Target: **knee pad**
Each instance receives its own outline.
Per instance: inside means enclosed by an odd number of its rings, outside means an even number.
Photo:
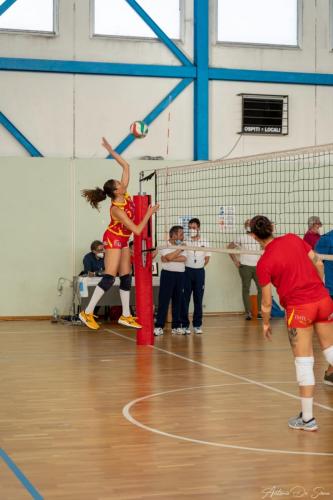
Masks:
[[[130,291],[131,289],[131,284],[132,278],[130,274],[125,274],[127,275],[120,276],[120,284],[119,288],[122,290],[126,291]]]
[[[104,292],[107,292],[113,285],[115,281],[115,277],[111,275],[105,273],[102,279],[98,284],[98,286],[104,290]]]
[[[324,356],[327,362],[331,365],[333,365],[333,345],[323,350],[323,352]]]
[[[299,386],[311,386],[315,385],[315,381],[313,368],[314,362],[314,356],[308,357],[295,357],[296,374],[297,380]]]

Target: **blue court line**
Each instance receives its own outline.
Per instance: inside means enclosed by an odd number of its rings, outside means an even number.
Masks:
[[[0,456],[11,470],[24,487],[31,495],[34,500],[43,500],[43,498],[22,472],[5,452],[4,450],[0,448]]]
[[[5,0],[0,6],[0,16],[10,8],[17,0]]]

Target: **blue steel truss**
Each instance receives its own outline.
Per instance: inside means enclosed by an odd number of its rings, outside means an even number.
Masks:
[[[6,0],[2,2],[0,4],[0,16],[10,8],[17,0]]]
[[[193,63],[153,20],[135,0],[125,0],[175,56],[181,64],[177,66],[137,64],[52,60],[19,58],[0,58],[0,70],[14,71],[83,74],[90,75],[96,75],[173,78],[182,79],[160,103],[143,119],[149,126],[188,85],[194,82],[194,143],[193,160],[209,160],[209,80],[215,80],[290,84],[305,85],[316,85],[333,86],[333,74],[310,73],[219,68],[209,67],[209,0],[194,0],[194,58]],[[6,127],[27,150],[33,156],[42,156],[11,123],[15,133]],[[116,148],[117,153],[122,153],[134,140],[133,135],[127,135]],[[5,0],[0,6],[0,15],[12,5],[15,0]],[[4,114],[0,123],[4,124]]]
[[[31,143],[15,126],[1,111],[0,114],[0,122],[7,130],[23,147],[31,156],[35,157],[39,157],[43,156]]]

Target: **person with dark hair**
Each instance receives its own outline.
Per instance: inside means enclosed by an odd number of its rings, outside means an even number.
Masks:
[[[186,253],[181,249],[177,249],[177,246],[183,244],[184,236],[183,226],[176,225],[171,227],[169,234],[168,248],[159,250],[161,257],[161,268],[158,307],[154,331],[154,336],[160,336],[164,334],[163,330],[167,315],[170,299],[172,304],[172,334],[182,335],[186,333],[181,327],[181,305],[183,300],[184,280]]]
[[[290,428],[308,431],[314,431],[319,428],[313,414],[313,399],[315,382],[313,367],[314,363],[313,350],[313,330],[315,330],[325,358],[329,364],[333,365],[333,302],[322,282],[323,272],[323,265],[309,244],[294,234],[289,234],[279,237],[273,238],[273,225],[267,217],[259,215],[251,219],[250,225],[252,234],[264,249],[264,253],[259,260],[257,266],[257,272],[262,291],[263,334],[265,339],[272,340],[272,331],[270,323],[270,315],[272,303],[271,286],[275,286],[279,295],[281,305],[286,309],[286,317],[289,339],[295,360],[297,381],[299,385],[301,404],[301,413],[297,416],[292,418],[287,422]]]
[[[198,247],[198,250],[186,250],[187,258],[185,265],[184,290],[184,298],[182,306],[181,319],[182,327],[185,331],[185,334],[191,334],[189,316],[189,307],[192,294],[194,307],[193,318],[193,331],[197,334],[202,334],[203,300],[205,285],[205,267],[209,261],[211,253],[203,251],[205,247],[209,247],[209,243],[201,237],[200,230],[200,220],[197,218],[192,218],[188,223],[189,234],[190,238],[185,242],[189,246]]]
[[[308,220],[308,230],[305,234],[303,238],[311,247],[313,250],[320,238],[322,229],[322,224],[319,216],[311,216]]]
[[[98,240],[96,240],[91,243],[90,247],[92,251],[85,255],[83,259],[83,266],[84,268],[82,274],[86,274],[89,276],[99,276],[103,274],[104,270],[104,243]]]
[[[127,192],[130,174],[129,164],[114,150],[104,137],[101,144],[123,169],[122,176],[120,181],[112,179],[106,181],[102,189],[98,187],[82,191],[82,195],[95,209],[99,209],[99,203],[109,197],[111,201],[110,213],[111,221],[103,237],[105,252],[105,272],[102,279],[96,287],[88,305],[79,315],[82,322],[92,329],[97,330],[99,326],[94,319],[93,312],[96,305],[105,292],[111,288],[118,273],[120,280],[120,294],[122,305],[122,314],[117,323],[137,329],[142,327],[130,313],[131,264],[128,243],[129,238],[132,233],[139,235],[152,215],[159,209],[159,205],[149,206],[144,218],[138,225],[134,224],[134,205],[130,196]]]
[[[230,258],[238,269],[242,284],[242,296],[245,312],[245,320],[251,320],[252,316],[250,298],[250,291],[251,281],[253,280],[257,288],[258,313],[257,318],[261,320],[261,288],[258,281],[256,270],[256,266],[259,259],[260,255],[242,253],[238,256],[234,254],[230,254]],[[251,236],[250,223],[250,219],[246,219],[244,225],[245,233],[239,236],[226,247],[232,249],[238,248],[244,250],[256,251],[256,250],[260,251],[260,247]]]

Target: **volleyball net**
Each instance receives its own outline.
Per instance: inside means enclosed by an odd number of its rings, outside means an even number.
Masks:
[[[155,222],[155,244],[160,247],[166,245],[170,228],[174,225],[182,225],[187,237],[188,221],[193,218],[198,218],[201,223],[201,237],[208,241],[210,251],[237,253],[226,249],[231,241],[237,241],[244,232],[244,221],[256,215],[265,215],[275,224],[275,236],[291,232],[303,237],[308,228],[308,219],[312,216],[319,216],[325,233],[333,228],[333,144],[325,145],[266,154],[205,162],[141,172],[140,183],[142,191],[149,192],[160,206]]]

